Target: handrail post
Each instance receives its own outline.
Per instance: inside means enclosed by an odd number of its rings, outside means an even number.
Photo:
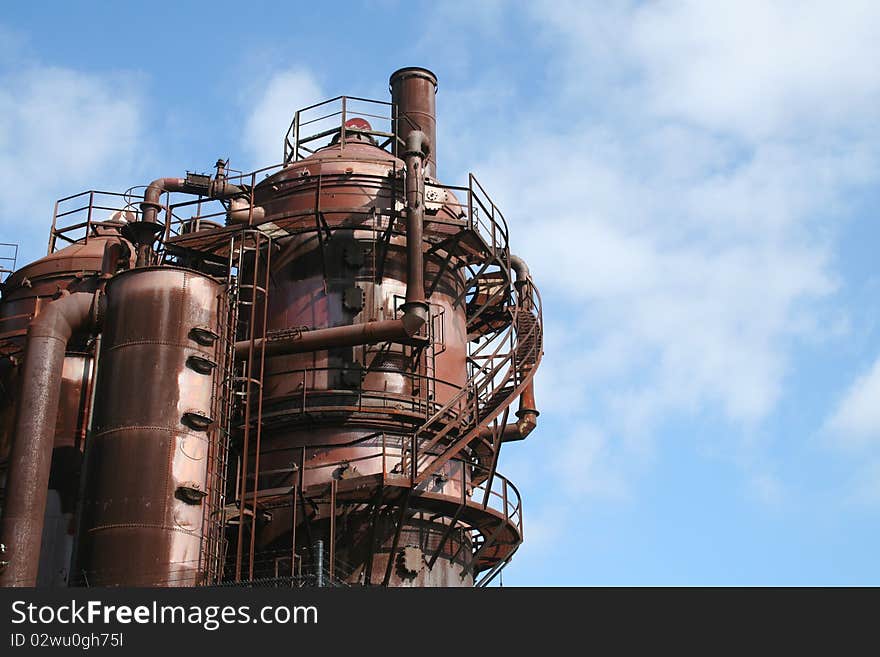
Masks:
[[[50,237],[47,251],[47,255],[51,255],[54,249],[55,241],[56,237],[57,217],[59,205],[60,201],[56,200],[54,207],[52,222],[52,226],[50,232]]]
[[[300,110],[298,110],[295,115],[294,122],[295,120],[294,131],[294,146],[293,161],[299,161],[299,152],[300,144],[299,146],[300,130]]]
[[[473,230],[474,221],[473,218],[473,174],[469,172],[468,195],[468,229]]]
[[[94,191],[89,191],[89,204],[88,209],[86,226],[85,243],[88,243],[89,235],[91,231],[92,214],[94,202]]]
[[[342,111],[341,115],[342,121],[340,142],[341,146],[341,150],[344,151],[345,144],[346,138],[346,131],[345,126],[346,122],[347,102],[347,97],[342,95]]]
[[[417,454],[418,430],[413,433],[411,440],[411,461],[410,468],[411,472],[410,476],[411,480],[411,486],[415,484],[415,480],[417,476],[417,462],[418,458]]]

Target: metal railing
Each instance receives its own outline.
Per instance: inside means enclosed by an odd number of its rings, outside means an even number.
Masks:
[[[7,276],[16,270],[19,245],[14,243],[0,243],[0,282],[3,282]]]
[[[281,487],[271,482],[257,482],[258,496],[256,504],[270,508],[294,504],[298,495],[304,495],[313,500],[322,500],[335,510],[338,503],[352,502],[338,488],[338,483],[346,478],[359,501],[369,491],[414,487],[410,504],[411,508],[426,509],[449,518],[471,537],[472,555],[468,567],[478,572],[492,569],[508,561],[522,541],[523,523],[521,495],[515,485],[499,473],[494,472],[492,477],[481,477],[479,484],[465,477],[465,467],[470,468],[472,473],[484,467],[478,465],[462,463],[460,478],[450,482],[456,485],[450,492],[431,490],[425,485],[414,486],[404,469],[409,435],[377,432],[345,444],[311,445],[310,449],[345,449],[348,458],[310,464],[302,457],[299,463],[292,463],[290,467],[263,473],[264,478],[270,475],[280,475],[290,483]],[[299,483],[309,479],[309,473],[319,473],[317,479],[321,481],[298,492]],[[359,456],[351,456],[352,447],[362,447],[370,451]],[[484,546],[496,548],[492,555],[483,550]],[[442,543],[436,549],[437,555],[443,547]],[[342,472],[352,473],[343,477]]]
[[[289,164],[314,154],[317,150],[337,141],[344,152],[351,135],[361,135],[367,137],[384,150],[391,146],[390,152],[396,156],[398,143],[393,130],[394,106],[388,102],[350,96],[340,96],[300,109],[295,113],[284,139],[283,162]],[[351,121],[362,118],[363,122]]]
[[[140,215],[139,202],[143,197],[130,190],[124,193],[93,190],[89,190],[60,199],[55,202],[48,244],[47,253],[51,254],[67,245],[79,242],[86,242],[95,235],[95,226],[108,221],[135,221]],[[63,246],[58,247],[59,239]]]

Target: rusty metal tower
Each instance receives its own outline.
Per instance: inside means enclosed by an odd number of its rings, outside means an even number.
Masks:
[[[0,467],[3,471],[2,582],[6,585],[187,585],[254,584],[364,586],[464,586],[487,584],[508,563],[524,537],[519,491],[496,470],[502,444],[525,438],[537,424],[532,380],[542,356],[542,302],[525,263],[510,253],[507,221],[472,174],[464,186],[450,186],[436,179],[435,74],[421,68],[403,68],[390,77],[390,102],[343,96],[297,111],[285,137],[281,164],[245,174],[218,160],[213,173],[163,178],[123,193],[89,191],[57,202],[46,257],[17,270],[4,282],[0,307]]]

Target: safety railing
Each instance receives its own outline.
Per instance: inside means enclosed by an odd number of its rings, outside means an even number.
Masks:
[[[319,463],[294,463],[288,468],[276,469],[259,474],[262,480],[257,487],[265,498],[266,492],[271,496],[278,496],[279,486],[265,478],[288,475],[284,480],[291,481],[290,475],[299,472],[303,474],[299,481],[308,480],[308,472],[326,472],[329,478],[350,470],[364,476],[382,476],[377,482],[384,486],[408,484],[408,478],[404,469],[408,444],[410,439],[409,435],[374,432],[356,440],[341,444],[315,444],[309,446],[309,450],[328,451],[343,449],[349,454],[344,459],[323,461]],[[456,481],[460,489],[450,494],[431,492],[431,497],[438,498],[444,496],[450,501],[461,501],[460,488],[466,488],[465,503],[473,509],[490,510],[521,532],[522,528],[522,507],[520,493],[513,483],[496,471],[492,477],[481,477],[480,483],[472,484],[470,480]],[[351,456],[351,449],[362,446],[367,452],[359,456]],[[464,464],[473,471],[488,470],[484,465]],[[427,492],[427,486],[416,487],[416,494]],[[254,479],[254,472],[247,477],[251,483]]]
[[[536,370],[542,356],[542,311],[540,295],[534,285],[529,282],[520,288],[523,295],[510,309],[511,322],[503,333],[478,345],[469,356],[471,372],[465,387],[430,417],[415,431],[412,441],[410,461],[406,464],[414,482],[421,483],[467,446],[476,436],[478,431],[493,421],[505,407],[509,407],[522,392]],[[430,430],[452,406],[461,404],[465,406],[461,415],[462,421],[457,427],[450,423],[436,431]],[[453,441],[444,442],[445,437],[452,434],[453,430],[458,430]],[[521,312],[532,316],[525,322],[520,317]],[[443,450],[438,456],[436,449]]]
[[[86,242],[96,234],[95,229],[97,225],[110,221],[128,222],[137,220],[140,215],[139,202],[143,197],[130,190],[124,193],[93,190],[88,190],[77,194],[60,199],[55,202],[48,244],[47,254],[52,254],[58,249],[77,242]]]
[[[500,257],[504,255],[509,241],[508,226],[502,213],[476,178],[473,173],[469,173],[467,195],[469,227],[482,237],[493,256]]]
[[[350,96],[340,96],[299,110],[295,113],[284,139],[283,163],[288,164],[314,154],[317,150],[333,143],[338,143],[343,151],[354,135],[364,136],[378,146],[396,155],[398,145],[393,130],[393,105],[388,102]]]
[[[7,276],[16,270],[19,245],[14,243],[0,243],[0,282],[3,282]]]

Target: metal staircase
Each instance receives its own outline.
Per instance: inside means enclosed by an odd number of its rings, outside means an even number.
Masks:
[[[497,418],[521,394],[532,378],[542,355],[543,337],[540,295],[530,280],[512,284],[509,254],[503,218],[488,198],[485,203],[474,202],[475,190],[485,193],[471,175],[469,190],[467,240],[459,240],[457,244],[468,244],[463,256],[472,272],[461,298],[468,297],[466,308],[468,332],[474,346],[468,359],[470,371],[465,385],[442,406],[429,416],[414,432],[408,452],[404,456],[404,472],[408,472],[414,487],[422,484],[477,439],[482,430]]]

